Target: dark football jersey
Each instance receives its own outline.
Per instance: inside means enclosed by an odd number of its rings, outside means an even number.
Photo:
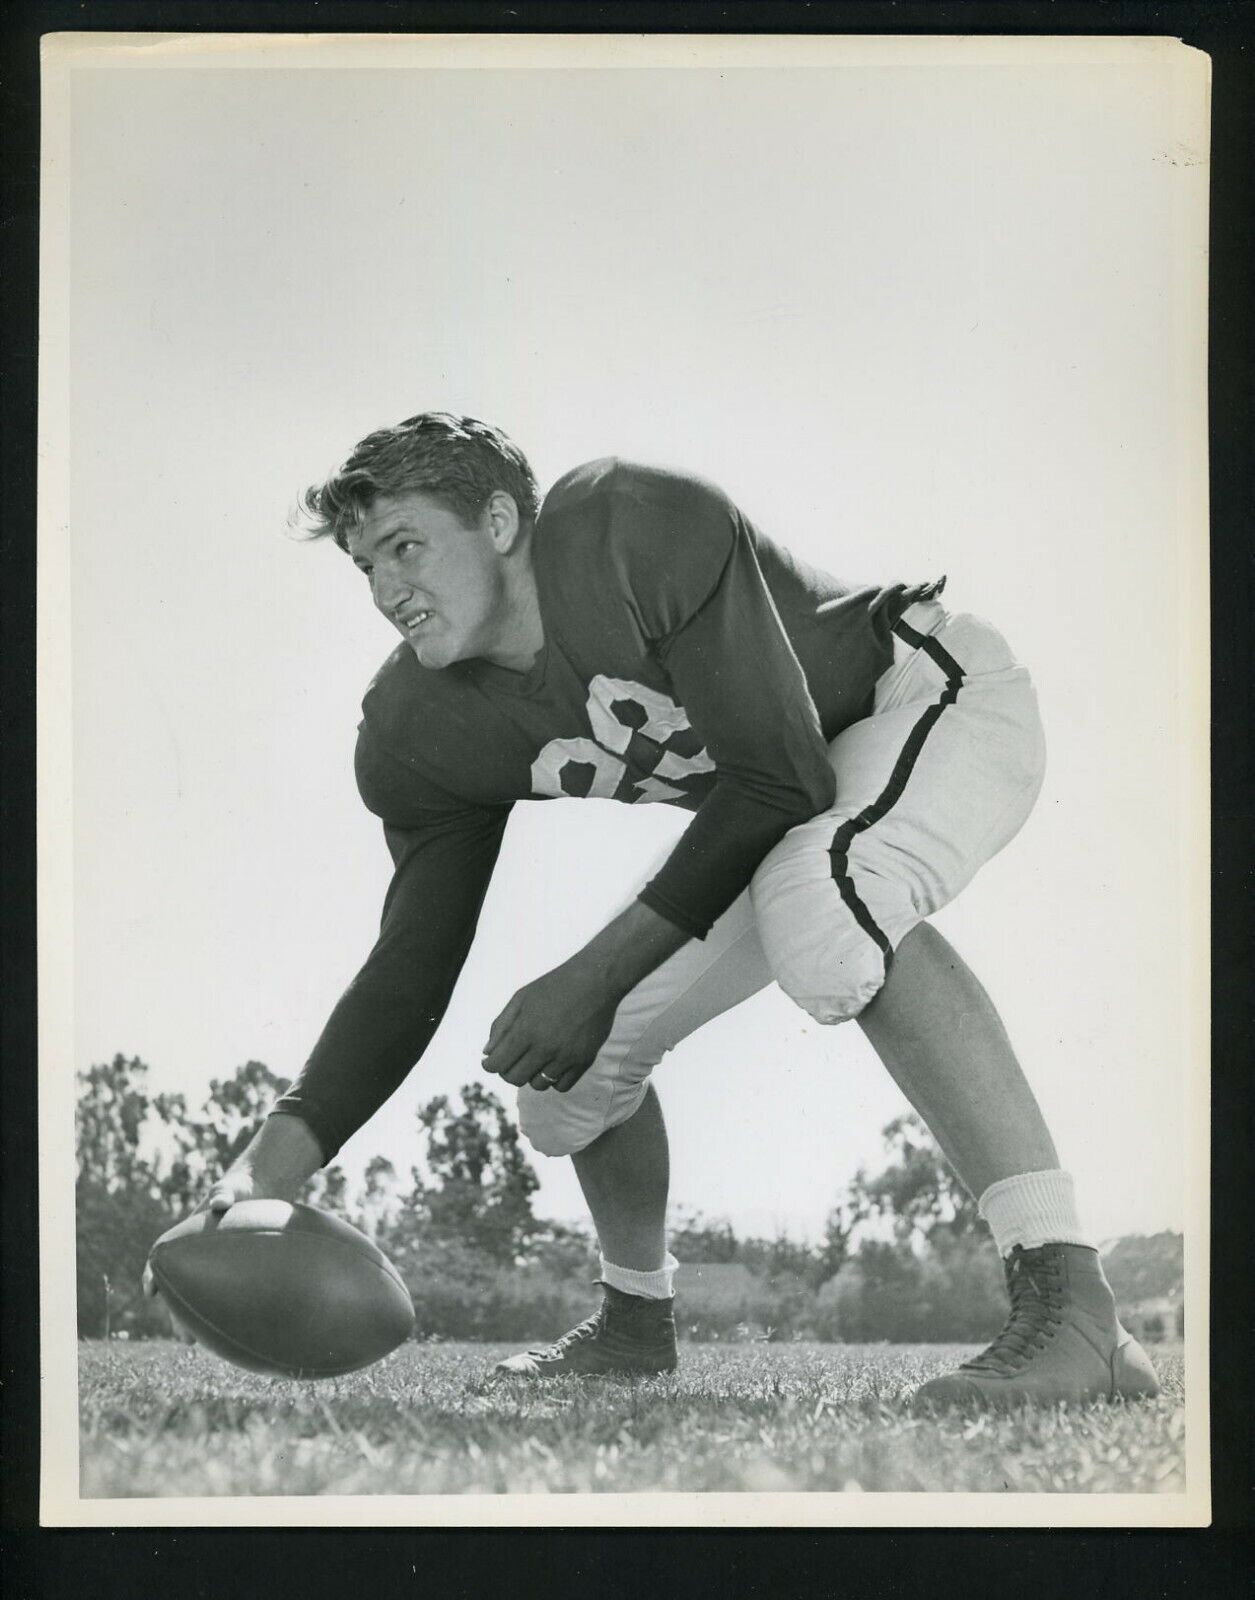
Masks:
[[[852,587],[798,561],[758,531],[721,490],[690,476],[606,458],[575,469],[547,494],[533,534],[533,561],[545,643],[532,668],[520,674],[477,659],[430,671],[404,643],[388,659],[366,694],[355,757],[362,800],[382,819],[396,868],[375,950],[334,1011],[303,1073],[277,1107],[307,1120],[329,1157],[396,1087],[417,1060],[442,1017],[471,941],[509,810],[515,800],[594,797],[629,803],[662,802],[693,810],[693,821],[640,899],[698,938],[745,887],[762,858],[790,827],[828,807],[835,793],[827,742],[870,710],[876,680],[892,661],[891,629],[908,605],[939,592],[941,582]]]

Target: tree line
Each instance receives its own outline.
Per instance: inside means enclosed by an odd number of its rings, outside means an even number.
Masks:
[[[1001,1266],[987,1228],[921,1122],[906,1114],[885,1127],[882,1167],[857,1173],[832,1209],[819,1242],[739,1236],[728,1221],[682,1211],[671,1220],[671,1246],[687,1274],[678,1304],[683,1332],[690,1338],[822,1338],[848,1341],[978,1341],[993,1336],[1005,1313]],[[595,1242],[585,1229],[535,1216],[532,1199],[539,1185],[509,1112],[487,1087],[471,1082],[456,1097],[435,1096],[416,1111],[416,1163],[403,1175],[384,1157],[373,1158],[352,1191],[342,1168],[334,1163],[313,1178],[301,1198],[344,1216],[377,1241],[402,1274],[414,1298],[420,1338],[511,1339],[550,1338],[586,1313],[598,1263]],[[76,1110],[78,1324],[80,1337],[163,1336],[171,1330],[163,1305],[143,1298],[138,1284],[151,1241],[201,1200],[210,1183],[241,1152],[288,1081],[249,1060],[230,1077],[212,1081],[202,1106],[193,1110],[184,1095],[151,1093],[146,1062],[120,1054],[79,1074]],[[1152,1240],[1125,1240],[1107,1267],[1120,1266],[1136,1299],[1158,1294],[1179,1267],[1179,1236],[1161,1235]]]

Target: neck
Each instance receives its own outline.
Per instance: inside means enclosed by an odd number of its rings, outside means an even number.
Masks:
[[[507,564],[503,611],[506,621],[499,640],[490,651],[485,651],[485,659],[505,669],[522,673],[533,665],[545,643],[544,632],[530,547],[519,552],[518,564]]]

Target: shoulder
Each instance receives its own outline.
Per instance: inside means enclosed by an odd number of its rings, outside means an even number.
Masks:
[[[562,574],[563,585],[622,589],[638,610],[646,633],[670,632],[702,604],[717,583],[746,525],[727,495],[707,479],[676,469],[612,457],[584,464],[561,478],[545,497],[537,527],[537,549],[551,573]]]
[[[429,804],[445,804],[451,798],[423,758],[426,752],[440,743],[434,733],[448,713],[450,700],[458,695],[458,668],[450,667],[438,673],[424,669],[404,642],[390,653],[371,681],[362,700],[362,718],[359,724],[356,761],[360,789],[364,772],[395,773],[394,769],[405,769],[407,786],[414,792],[430,790]],[[370,810],[380,809],[368,799]]]
[[[364,720],[375,725],[379,732],[406,707],[424,699],[424,673],[410,648],[403,643],[395,647],[370,680],[362,700]]]
[[[696,513],[726,514],[734,509],[727,495],[716,485],[701,476],[674,467],[651,464],[612,455],[577,466],[557,481],[546,495],[540,512],[541,523],[563,521],[575,516],[603,516],[634,527],[642,518],[657,519],[671,515],[691,517]]]
[[[409,749],[415,740],[429,735],[432,728],[443,721],[465,719],[468,701],[476,700],[471,663],[460,662],[437,670],[424,668],[406,643],[397,644],[373,677],[362,699],[363,724],[383,743]]]

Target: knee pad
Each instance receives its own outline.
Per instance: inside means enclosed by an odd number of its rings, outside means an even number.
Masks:
[[[583,1119],[568,1115],[564,1097],[553,1091],[539,1091],[524,1085],[517,1092],[518,1119],[520,1132],[538,1154],[553,1157],[572,1155],[592,1141],[600,1130],[589,1132],[582,1124]]]
[[[566,1094],[551,1090],[541,1091],[525,1086],[516,1091],[520,1131],[537,1153],[552,1157],[576,1155],[610,1128],[628,1119],[638,1109],[648,1089],[648,1077],[625,1092],[597,1079],[594,1067]]]
[[[873,1000],[885,981],[892,954],[884,951],[858,928],[837,930],[814,927],[809,930],[790,930],[777,954],[764,939],[778,985],[784,993],[821,1025],[835,1025],[854,1018]]]

